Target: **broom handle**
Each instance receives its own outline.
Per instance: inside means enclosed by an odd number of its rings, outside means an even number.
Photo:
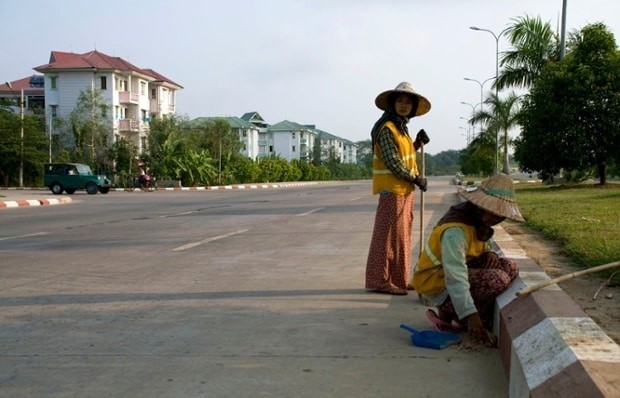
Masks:
[[[419,254],[421,254],[423,250],[424,232],[424,191],[420,189],[420,195],[421,193],[420,200],[420,245]],[[425,164],[424,147],[424,143],[422,142],[420,147],[421,151],[422,161],[422,168],[421,172],[422,178],[425,178]]]
[[[615,267],[620,266],[620,261],[610,263],[606,264],[589,268],[584,270],[578,271],[558,277],[548,280],[532,286],[526,288],[516,292],[516,296],[523,296],[553,284],[559,283],[585,274],[596,272]]]

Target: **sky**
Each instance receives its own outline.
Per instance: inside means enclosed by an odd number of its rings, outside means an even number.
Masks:
[[[151,68],[184,87],[177,96],[177,114],[193,119],[205,116],[236,116],[256,111],[271,125],[284,120],[307,124],[353,142],[369,139],[372,126],[382,112],[373,105],[376,95],[406,80],[432,103],[431,112],[409,122],[412,135],[423,127],[431,139],[425,150],[432,155],[450,149],[459,150],[466,146],[468,124],[473,108],[479,109],[482,82],[483,96],[490,91],[496,68],[496,40],[490,32],[469,30],[470,25],[488,29],[500,38],[497,43],[500,53],[509,49],[508,43],[500,33],[513,22],[513,18],[529,15],[550,22],[555,31],[560,29],[563,0],[174,0],[110,0],[92,3],[81,0],[30,0],[26,2],[0,0],[0,81],[13,81],[36,73],[32,68],[48,63],[51,51],[84,53],[95,50],[121,58],[141,68]],[[592,23],[603,22],[620,41],[620,2],[616,0],[567,0],[566,34]],[[465,81],[465,77],[479,81]]]

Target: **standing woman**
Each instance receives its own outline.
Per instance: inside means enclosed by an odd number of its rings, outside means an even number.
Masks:
[[[402,82],[395,89],[383,92],[376,97],[375,105],[384,112],[371,131],[373,154],[373,194],[379,194],[378,206],[376,212],[374,228],[367,261],[365,287],[369,290],[382,293],[406,296],[408,279],[411,266],[411,232],[413,220],[413,191],[416,185],[426,192],[427,180],[419,176],[416,161],[416,150],[430,141],[423,129],[419,131],[414,142],[410,136],[407,125],[411,118],[425,114],[430,110],[431,104],[426,98],[416,93],[409,82]]]

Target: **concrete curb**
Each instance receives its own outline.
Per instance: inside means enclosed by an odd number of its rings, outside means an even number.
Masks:
[[[52,205],[67,204],[72,202],[72,199],[69,197],[65,197],[61,198],[53,198],[35,199],[13,200],[0,200],[0,208],[9,208],[22,207],[35,206]]]
[[[503,254],[516,260],[520,267],[520,275],[496,301],[494,333],[499,337],[499,351],[509,385],[509,397],[620,397],[620,347],[556,284],[522,297],[516,298],[517,291],[550,278],[519,246],[501,227],[496,227],[494,239]]]
[[[261,189],[285,188],[306,186],[311,185],[327,184],[331,181],[313,181],[309,182],[298,182],[276,183],[252,184],[242,184],[219,186],[197,187],[168,187],[158,188],[158,191],[205,191],[228,190]],[[34,199],[4,200],[0,200],[0,208],[9,208],[35,206],[65,204],[71,203],[72,199],[66,196],[55,198]],[[15,188],[0,188],[0,192],[5,191],[18,192],[27,189]],[[124,192],[125,188],[114,188],[110,191],[120,192]],[[28,188],[28,190],[47,190],[47,188]],[[137,188],[135,192],[141,192]]]
[[[279,183],[249,184],[241,184],[218,186],[178,187],[161,187],[156,190],[159,191],[200,191],[223,190],[232,190],[236,189],[240,190],[247,189],[258,189],[281,188],[298,187],[311,185],[326,184],[331,183],[328,181],[313,181],[311,182],[301,182]],[[125,188],[115,188],[111,190],[119,192],[125,191]],[[139,189],[135,190],[139,192]]]

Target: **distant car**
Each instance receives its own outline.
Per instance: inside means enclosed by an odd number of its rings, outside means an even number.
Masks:
[[[93,174],[89,166],[81,163],[52,163],[45,164],[44,181],[44,185],[50,189],[54,195],[60,195],[63,191],[68,194],[72,194],[77,190],[83,189],[89,194],[95,194],[98,192],[105,194],[110,191],[111,181],[104,175],[97,175]]]

